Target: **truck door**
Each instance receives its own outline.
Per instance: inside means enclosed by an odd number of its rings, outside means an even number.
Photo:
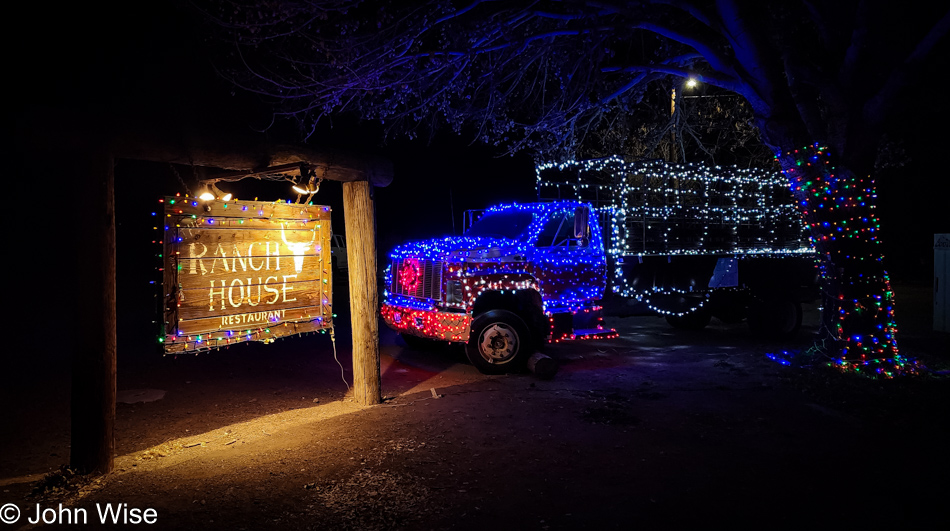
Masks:
[[[572,209],[553,213],[545,222],[533,243],[532,273],[539,281],[543,298],[549,307],[569,306],[602,298],[605,284],[605,266],[602,243],[598,230],[588,227],[587,234],[579,237],[575,233],[575,213]]]

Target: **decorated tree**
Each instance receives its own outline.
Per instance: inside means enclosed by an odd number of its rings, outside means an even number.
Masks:
[[[585,142],[632,117],[656,83],[693,79],[743,97],[765,144],[770,147],[789,181],[820,257],[824,296],[822,344],[839,367],[888,373],[913,369],[898,353],[892,289],[882,261],[872,172],[879,139],[900,98],[906,97],[950,27],[950,13],[938,4],[898,10],[894,4],[877,0],[828,2],[742,2],[734,0],[549,1],[531,0],[453,2],[442,0],[415,3],[314,0],[307,2],[217,2],[206,8],[232,46],[230,77],[239,85],[274,101],[277,115],[295,117],[307,136],[322,119],[347,111],[384,124],[389,132],[417,136],[447,129],[513,150],[532,149],[549,159],[574,155]]]

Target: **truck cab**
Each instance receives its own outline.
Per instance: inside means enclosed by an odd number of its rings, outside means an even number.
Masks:
[[[467,356],[474,366],[484,373],[493,374],[520,370],[531,355],[546,342],[613,336],[615,331],[603,327],[602,310],[597,301],[603,298],[606,286],[606,258],[601,230],[590,204],[578,201],[559,201],[548,203],[507,204],[488,209],[462,236],[407,243],[396,248],[391,255],[385,278],[386,288],[381,313],[387,325],[399,332],[410,345],[429,340],[464,344]]]

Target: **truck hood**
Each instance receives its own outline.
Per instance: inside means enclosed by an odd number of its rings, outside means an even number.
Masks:
[[[391,254],[391,259],[414,258],[428,260],[456,262],[510,261],[523,261],[527,250],[525,244],[517,240],[483,237],[466,237],[462,236],[411,242],[399,246]]]

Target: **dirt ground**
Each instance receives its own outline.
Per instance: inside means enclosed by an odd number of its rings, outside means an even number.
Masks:
[[[87,522],[75,528],[137,528],[122,523],[100,526],[97,511],[107,504],[155,510],[153,529],[679,529],[713,525],[772,528],[848,526],[942,528],[946,521],[950,384],[942,374],[894,382],[855,378],[820,369],[787,368],[766,358],[767,353],[810,346],[817,321],[817,309],[810,307],[801,334],[786,343],[755,339],[742,324],[713,323],[701,332],[674,331],[659,317],[611,317],[607,322],[621,333],[618,339],[553,345],[546,352],[560,363],[558,376],[546,382],[531,375],[484,376],[468,365],[458,351],[420,352],[407,348],[386,326],[380,326],[384,405],[362,408],[349,399],[345,381],[351,382],[348,329],[337,326],[337,349],[343,370],[335,363],[329,335],[316,335],[177,358],[120,353],[119,391],[151,401],[118,404],[116,472],[100,478],[70,478],[59,484],[46,475],[68,461],[68,364],[39,368],[21,360],[19,370],[36,372],[11,378],[2,396],[6,412],[0,449],[0,503],[16,505],[22,516],[10,529],[33,529],[38,507],[80,509],[67,513]],[[904,351],[940,372],[950,365],[948,336],[930,332],[928,286],[903,286],[897,288]]]

